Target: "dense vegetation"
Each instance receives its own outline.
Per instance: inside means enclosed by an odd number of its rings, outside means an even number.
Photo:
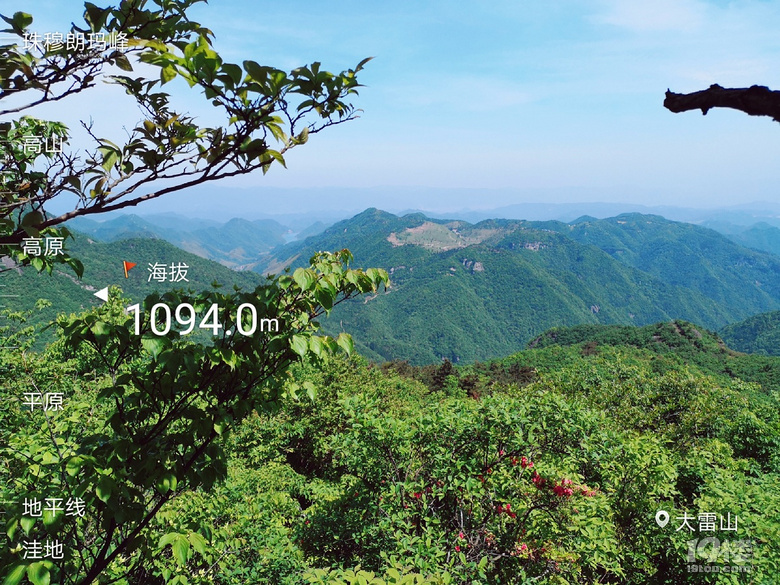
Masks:
[[[224,439],[225,481],[193,488],[171,485],[176,494],[144,529],[134,553],[115,559],[106,574],[119,576],[141,557],[127,583],[303,584],[308,583],[772,583],[780,570],[780,392],[780,359],[732,353],[716,336],[687,322],[674,322],[642,328],[590,326],[554,330],[538,338],[529,349],[500,360],[459,368],[448,362],[419,369],[401,361],[377,367],[358,357],[303,364],[293,369],[280,402],[262,404]],[[79,441],[105,426],[104,411],[93,399],[113,383],[84,351],[72,353],[58,341],[41,353],[0,349],[0,366],[5,381],[2,441],[13,449],[46,441],[47,432],[73,428],[66,441],[30,455],[41,470],[58,467],[60,449],[75,454],[88,447]],[[20,398],[34,380],[66,393],[66,410],[45,415],[22,411]],[[737,533],[678,530],[684,512],[698,530],[699,513],[738,516]],[[5,459],[2,499],[13,502],[42,492],[7,476],[11,459]],[[26,536],[67,526],[45,520],[8,526],[12,547]],[[691,565],[750,567],[748,574],[690,573]],[[689,540],[719,537],[718,557],[711,547],[695,548],[692,564]],[[661,528],[655,520],[658,509],[669,512],[669,524]],[[312,390],[311,397],[299,396],[300,388]],[[98,487],[98,497],[114,500]]]
[[[360,353],[373,360],[400,359],[416,364],[435,363],[443,358],[461,364],[512,353],[551,327],[596,324],[642,325],[681,318],[715,329],[778,305],[780,265],[777,259],[742,248],[711,231],[651,216],[627,215],[605,220],[582,218],[573,223],[490,220],[472,226],[463,222],[432,221],[419,214],[401,218],[371,209],[308,240],[281,247],[270,265],[277,272],[290,263],[295,267],[319,249],[355,248],[360,265],[385,267],[392,275],[389,292],[338,307],[324,325],[329,333],[352,332]],[[90,293],[116,283],[135,303],[151,292],[167,290],[171,283],[148,282],[150,263],[187,263],[189,286],[198,291],[217,281],[249,288],[262,282],[264,277],[252,272],[235,272],[157,239],[145,238],[102,243],[77,232],[69,247],[86,265],[81,282],[57,268],[51,279],[40,279],[31,267],[3,273],[2,294],[19,294],[13,306],[28,311],[39,297],[52,299],[63,312],[77,311],[99,303]],[[773,332],[756,329],[753,321],[741,335],[722,330],[732,347],[741,351],[774,353]],[[224,246],[248,249],[254,242],[234,232],[233,239],[223,238]],[[126,280],[122,274],[122,259],[139,263]],[[51,309],[35,314],[37,324],[55,318]],[[219,238],[218,233],[207,230],[210,238]],[[750,340],[760,335],[755,346]],[[198,246],[209,245],[206,238]]]
[[[743,248],[712,230],[648,215],[627,214],[603,220],[584,217],[570,223],[488,220],[473,225],[460,221],[432,220],[418,213],[401,217],[373,209],[333,225],[320,235],[276,249],[266,268],[275,272],[290,263],[296,266],[316,250],[349,247],[362,265],[381,266],[391,273],[392,287],[387,294],[340,307],[325,325],[332,332],[347,330],[354,335],[360,352],[373,360],[403,359],[415,364],[435,363],[444,358],[461,364],[512,353],[551,327],[584,324],[642,325],[682,318],[715,330],[758,313],[780,308],[780,257]]]
[[[47,585],[51,582],[91,585],[115,566],[124,582],[141,582],[154,553],[142,536],[165,505],[181,491],[212,487],[227,474],[224,437],[254,409],[269,410],[277,406],[291,366],[305,358],[320,359],[340,348],[349,353],[353,345],[348,336],[316,336],[318,316],[349,297],[374,291],[388,279],[384,271],[348,269],[351,256],[346,250],[334,254],[322,253],[312,257],[310,267],[272,279],[248,292],[239,288],[223,293],[218,287],[198,293],[176,290],[147,296],[132,316],[125,311],[128,301],[113,293],[105,304],[80,315],[62,316],[56,322],[62,336],[41,354],[33,351],[29,328],[16,332],[13,322],[23,321],[26,315],[6,310],[3,315],[13,323],[1,327],[0,375],[7,384],[3,389],[3,404],[11,406],[0,426],[0,496],[5,505],[8,544],[0,553],[5,585],[16,585],[25,577],[35,585]],[[189,334],[194,328],[197,314],[205,314],[198,327],[212,329],[207,341]],[[160,316],[175,309],[179,326]],[[257,329],[263,320],[277,320],[276,328]],[[308,382],[301,386],[311,397],[316,389]],[[179,316],[190,312],[189,329]]]
[[[71,253],[81,259],[85,265],[83,278],[77,281],[71,273],[55,268],[50,277],[40,275],[31,267],[17,267],[0,275],[0,295],[19,295],[14,298],[4,298],[5,304],[19,311],[29,311],[41,297],[47,299],[56,305],[34,313],[30,324],[40,324],[53,321],[57,314],[78,312],[101,303],[92,293],[107,286],[118,285],[132,302],[140,302],[147,295],[153,292],[162,293],[176,287],[207,290],[214,281],[248,289],[253,288],[265,280],[260,276],[250,272],[236,272],[213,262],[184,251],[164,241],[156,239],[135,239],[106,243],[96,242],[81,234],[75,233],[75,238],[68,243]],[[172,283],[169,278],[171,264],[187,266],[186,273],[187,281]],[[150,280],[149,266],[159,263],[167,267],[165,282]],[[138,265],[128,273],[128,279],[124,278],[122,260],[134,262]],[[53,341],[53,330],[42,335],[44,340]]]
[[[719,333],[729,346],[743,352],[768,355],[780,355],[780,312],[774,311],[753,316],[743,321],[724,327]]]

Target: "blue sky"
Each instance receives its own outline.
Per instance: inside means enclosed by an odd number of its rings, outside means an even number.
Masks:
[[[258,200],[259,209],[285,211],[314,206],[446,209],[481,208],[531,201],[573,202],[600,201],[703,207],[753,201],[779,201],[780,125],[766,118],[754,118],[726,109],[673,115],[662,107],[665,89],[689,93],[717,83],[730,88],[759,84],[780,90],[780,2],[675,0],[448,1],[359,2],[214,0],[192,12],[195,18],[216,32],[216,47],[227,61],[250,59],[287,69],[316,60],[332,71],[350,68],[366,56],[375,56],[359,79],[366,85],[355,103],[365,111],[359,120],[327,130],[287,155],[288,167],[223,183],[224,189],[275,196]],[[36,17],[34,29],[42,32],[62,30],[79,15],[76,2],[25,1],[22,8]],[[116,101],[96,99],[75,109],[108,127],[136,122],[133,110],[116,110]],[[147,209],[151,211],[174,210],[202,194],[178,195]],[[190,112],[208,120],[209,111],[182,88],[181,101]],[[45,113],[68,119],[75,111],[61,106]]]

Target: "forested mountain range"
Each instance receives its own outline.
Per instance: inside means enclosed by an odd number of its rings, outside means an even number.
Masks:
[[[277,408],[260,408],[221,436],[217,456],[203,467],[221,481],[183,486],[148,524],[136,556],[144,555],[140,583],[187,574],[199,585],[285,582],[296,585],[417,582],[421,584],[545,582],[644,584],[716,583],[691,572],[691,566],[743,568],[756,583],[770,583],[777,573],[780,463],[780,357],[738,354],[707,328],[738,313],[777,302],[778,257],[745,249],[709,230],[650,216],[626,215],[602,221],[585,217],[571,223],[492,220],[473,225],[369,210],[302,243],[280,247],[267,265],[299,265],[318,249],[352,248],[358,265],[388,268],[393,278],[389,291],[338,307],[326,326],[354,332],[361,352],[397,358],[378,367],[359,356],[302,362],[291,367]],[[0,499],[14,504],[3,511],[17,523],[29,485],[51,485],[87,458],[78,451],[98,444],[124,471],[123,446],[132,442],[111,431],[112,371],[87,347],[71,348],[60,340],[37,351],[15,351],[14,341],[28,335],[11,333],[0,346],[0,396],[9,407],[0,412],[0,441],[16,459],[0,468]],[[157,239],[132,239],[105,244],[78,233],[68,249],[86,265],[83,281],[55,270],[52,276],[13,268],[0,276],[3,294],[19,293],[12,306],[23,308],[46,296],[60,313],[97,305],[93,290],[118,283],[132,299],[177,286],[207,290],[213,280],[249,288],[264,280],[257,272],[235,272]],[[717,533],[729,560],[707,556],[715,547],[708,531],[683,530],[678,519],[704,514],[739,518],[739,534]],[[35,380],[46,380],[46,390],[68,396],[64,413],[23,411],[21,399]],[[149,264],[187,264],[187,283],[149,281]],[[94,508],[100,497],[113,498],[130,482],[107,484],[82,466]],[[56,429],[68,438],[69,464],[57,459],[47,420],[58,415]],[[160,363],[150,351],[132,364],[133,372],[158,371]],[[106,569],[107,579],[121,580],[127,568],[124,560]],[[138,464],[167,471],[150,448]],[[169,380],[160,376],[159,393],[168,403]],[[187,440],[198,434],[195,426],[173,431]],[[188,354],[187,339],[165,358]],[[125,280],[121,260],[138,263]],[[47,464],[27,463],[38,448]],[[667,527],[656,520],[661,509],[673,520]],[[0,564],[17,560],[6,546]],[[440,356],[462,361],[480,361],[457,367]],[[449,343],[463,354],[442,354]],[[687,313],[702,326],[676,318]],[[294,392],[309,386],[309,398]],[[416,368],[402,359],[428,364]]]
[[[721,222],[713,223],[710,227],[722,233],[733,241],[747,247],[769,252],[776,254],[780,254],[780,227],[773,225],[766,221],[763,221],[746,226],[742,225],[737,225],[726,222]]]
[[[755,314],[780,308],[780,257],[739,246],[713,230],[649,215],[627,214],[601,220],[585,216],[570,223],[551,221],[487,220],[474,224],[458,221],[434,220],[417,213],[400,217],[372,208],[351,219],[337,223],[319,235],[275,249],[261,270],[276,271],[287,265],[302,265],[316,250],[350,248],[360,266],[378,266],[391,272],[391,287],[385,294],[337,308],[326,327],[353,332],[361,351],[372,358],[399,358],[425,364],[445,358],[458,363],[510,354],[550,327],[588,323],[640,325],[680,318],[713,330]]]
[[[40,274],[31,267],[13,269],[0,273],[0,294],[12,296],[0,298],[0,304],[19,311],[32,309],[38,299],[47,299],[53,306],[35,312],[30,322],[36,324],[53,320],[57,314],[79,312],[102,303],[93,294],[104,287],[114,285],[120,287],[125,295],[136,302],[153,292],[164,292],[174,288],[191,288],[196,291],[207,290],[215,280],[225,286],[237,285],[245,289],[253,289],[264,279],[254,272],[238,272],[180,249],[162,240],[137,238],[108,243],[96,242],[84,234],[74,233],[74,239],[69,239],[64,243],[70,253],[81,260],[85,268],[83,278],[79,281],[69,269],[54,269],[51,275]],[[155,264],[165,266],[165,280],[150,279],[151,269]],[[171,265],[182,267],[185,281],[171,282]],[[124,278],[123,261],[133,262],[137,265],[128,272],[128,278]],[[0,269],[7,267],[0,264]]]
[[[752,316],[743,321],[726,326],[719,332],[721,336],[729,346],[741,352],[780,356],[780,311],[773,311]]]
[[[217,262],[234,269],[241,270],[254,263],[264,254],[294,237],[304,238],[322,231],[327,225],[319,220],[295,233],[290,227],[272,219],[262,219],[250,220],[234,218],[224,223],[211,220],[193,219],[176,214],[159,214],[142,217],[127,213],[102,222],[80,217],[68,222],[68,227],[102,242],[111,242],[135,238],[158,239],[164,240],[186,251]]]
[[[157,238],[159,231],[173,228],[125,218],[121,226],[140,239],[100,243],[81,233],[68,245],[87,267],[82,282],[56,271],[50,279],[11,270],[0,278],[4,294],[22,294],[13,307],[30,308],[37,298],[49,298],[58,310],[69,312],[99,302],[90,293],[112,283],[121,286],[130,297],[139,299],[153,290],[166,290],[179,285],[205,289],[214,281],[252,288],[264,279],[258,272],[276,272],[304,264],[317,250],[351,249],[357,266],[386,268],[391,276],[390,288],[379,295],[339,305],[324,325],[331,332],[344,330],[353,334],[360,352],[375,360],[405,359],[418,364],[439,362],[443,357],[460,364],[511,354],[549,328],[582,324],[643,325],[680,318],[714,330],[764,312],[780,309],[780,257],[745,248],[712,230],[651,215],[627,214],[601,220],[585,216],[566,224],[558,221],[485,220],[476,224],[427,218],[419,213],[400,217],[373,208],[306,239],[281,245],[251,264],[257,272],[236,272],[183,251]],[[237,220],[228,224],[183,224],[192,233],[211,229],[214,241],[219,241],[219,230],[227,231],[222,245],[248,249],[266,235],[256,222]],[[190,283],[149,282],[149,264],[187,262]],[[125,280],[121,260],[139,264]],[[53,316],[55,307],[39,315],[40,319]],[[112,230],[103,223],[104,235]]]

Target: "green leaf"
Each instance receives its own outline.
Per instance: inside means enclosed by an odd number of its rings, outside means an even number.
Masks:
[[[177,483],[177,479],[171,471],[166,471],[157,483],[157,488],[160,493],[164,494],[168,492],[176,489]]]
[[[231,348],[219,348],[219,352],[222,360],[225,364],[229,366],[231,370],[235,369],[237,364],[238,358],[237,354]]]
[[[78,278],[82,278],[84,271],[84,267],[81,261],[74,258],[66,258],[65,261],[74,271]]]
[[[111,478],[103,476],[99,481],[95,489],[97,497],[106,504],[108,502],[113,491],[115,490],[116,486],[115,482]]]
[[[91,328],[92,333],[98,338],[107,338],[111,331],[111,327],[106,322],[98,321],[93,324]]]
[[[3,585],[17,585],[23,578],[25,574],[26,570],[26,565],[19,564],[15,566],[7,575],[4,581],[3,580]]]
[[[165,347],[165,342],[164,338],[153,336],[148,337],[143,337],[141,341],[142,345],[146,351],[152,354],[152,355],[156,360],[160,353]]]
[[[30,227],[38,225],[44,221],[44,217],[42,213],[38,211],[35,211],[25,214],[20,225],[24,228]]]
[[[180,535],[173,543],[172,546],[173,554],[179,565],[185,565],[187,561],[190,545],[186,538]]]
[[[243,62],[244,69],[253,80],[262,83],[266,82],[270,73],[275,70],[270,67],[260,65],[254,61],[247,60]]]
[[[206,553],[207,543],[204,537],[197,533],[193,532],[188,535],[188,539],[192,546],[196,551],[202,555]]]
[[[354,350],[354,343],[351,335],[342,332],[337,336],[336,342],[341,349],[348,355],[352,354]]]
[[[74,477],[79,474],[80,474],[86,460],[83,456],[78,455],[69,459],[66,465],[66,473],[72,477]]]
[[[316,280],[315,276],[310,269],[299,268],[293,273],[293,277],[295,281],[304,292],[312,288]]]
[[[176,77],[177,71],[174,65],[170,64],[161,69],[161,74],[160,72],[161,80],[163,85],[171,80]]]
[[[311,381],[303,381],[303,387],[306,391],[307,395],[310,400],[314,401],[316,397],[316,389],[314,385]]]
[[[297,392],[300,388],[299,384],[294,383],[290,383],[288,387],[288,391],[291,398],[296,401],[298,400]]]
[[[308,350],[308,345],[307,341],[305,337],[300,335],[293,335],[290,342],[291,347],[294,352],[302,357],[305,356]]]
[[[71,175],[65,178],[65,182],[72,186],[74,189],[79,190],[81,189],[81,182],[79,177],[75,175]]]
[[[162,536],[158,544],[158,548],[161,549],[175,541],[181,534],[174,532]]]
[[[222,69],[233,81],[236,85],[240,83],[243,76],[243,71],[237,64],[227,63],[222,65]]]
[[[25,517],[20,519],[20,524],[26,535],[29,535],[30,531],[34,526],[36,521],[35,518]]]
[[[333,306],[333,295],[323,288],[318,288],[315,292],[315,297],[317,301],[326,311],[330,311]]]
[[[117,66],[121,69],[125,71],[133,71],[132,65],[124,53],[118,52],[114,54],[114,61]]]
[[[45,563],[43,562],[38,562],[31,565],[27,568],[27,578],[35,585],[49,585],[50,581],[50,572]]]
[[[33,22],[33,18],[30,14],[22,12],[15,12],[12,18],[10,18],[0,15],[4,21],[13,27],[10,29],[4,29],[0,32],[12,32],[18,35],[23,35],[25,29]]]
[[[102,9],[91,3],[87,2],[84,4],[85,8],[85,12],[84,16],[85,20],[90,25],[92,32],[98,32],[104,27],[106,19],[108,15],[108,9]]]
[[[356,72],[362,70],[365,65],[366,64],[373,59],[375,58],[373,57],[368,57],[360,61],[360,63],[356,66],[355,70]]]
[[[322,357],[323,345],[322,340],[316,336],[312,336],[309,340],[309,346],[312,352],[318,357]]]

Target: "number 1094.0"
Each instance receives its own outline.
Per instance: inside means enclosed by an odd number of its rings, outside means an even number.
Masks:
[[[180,336],[187,335],[195,329],[196,320],[196,311],[192,304],[185,303],[179,304],[173,312],[169,306],[163,303],[157,303],[151,309],[151,315],[150,324],[152,333],[159,336],[167,335],[171,329],[173,320],[184,329],[179,331]],[[255,334],[258,329],[262,332],[270,331],[279,332],[279,320],[275,318],[263,318],[258,320],[257,311],[255,307],[247,302],[237,308],[235,322],[237,332],[242,335],[249,336]],[[200,329],[211,330],[213,335],[218,335],[220,329],[225,328],[218,321],[219,308],[218,304],[212,304],[198,325]],[[134,331],[136,335],[140,335],[141,323],[141,313],[140,304],[135,304],[126,308],[126,313],[134,315]],[[233,331],[226,331],[230,335]]]

